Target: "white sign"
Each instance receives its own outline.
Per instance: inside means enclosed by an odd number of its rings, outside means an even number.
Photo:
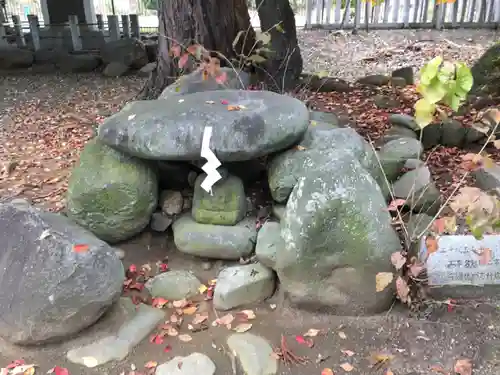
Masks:
[[[202,183],[201,186],[206,192],[212,193],[212,186],[223,177],[220,174],[217,170],[221,163],[210,149],[209,146],[212,134],[212,127],[205,127],[203,135],[201,151],[201,157],[206,159],[207,163],[201,168],[207,175],[207,176]]]
[[[480,240],[475,239],[472,235],[444,235],[437,238],[437,242],[438,246],[436,251],[429,254],[426,245],[425,236],[420,243],[420,259],[424,261],[427,257],[426,264],[429,285],[433,286],[454,285],[471,285],[476,286],[496,284],[500,284],[500,235],[486,235]]]

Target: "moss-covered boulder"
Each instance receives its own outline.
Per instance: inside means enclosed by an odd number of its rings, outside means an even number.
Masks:
[[[500,94],[500,43],[496,43],[485,52],[475,63],[471,68],[474,82],[473,85],[472,92],[478,93],[483,92],[496,94]]]
[[[244,187],[242,180],[235,176],[229,176],[217,182],[212,188],[212,193],[206,192],[201,186],[207,175],[203,173],[198,176],[195,182],[192,211],[192,215],[195,221],[202,224],[223,225],[234,225],[243,219],[245,215],[247,206]]]
[[[125,240],[139,233],[148,225],[152,213],[158,202],[158,187],[157,178],[153,170],[146,164],[137,158],[126,155],[103,144],[95,138],[86,144],[80,156],[80,160],[73,170],[69,183],[67,195],[67,213],[70,218],[82,226],[88,229],[101,239],[113,243]]]
[[[382,191],[375,180],[350,154],[337,161],[334,169],[326,167],[307,174],[299,178],[290,195],[281,224],[281,236],[285,245],[276,254],[276,269],[282,286],[292,303],[300,307],[327,311],[331,313],[352,315],[378,313],[390,307],[393,295],[390,286],[380,293],[375,290],[376,273],[391,271],[390,254],[400,248],[399,238],[391,225],[391,220]]]

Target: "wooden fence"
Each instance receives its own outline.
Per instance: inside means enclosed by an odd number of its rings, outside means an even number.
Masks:
[[[372,29],[425,28],[441,29],[446,28],[497,28],[500,23],[500,0],[458,0],[448,2],[437,0],[373,0],[373,2],[369,0],[305,0],[305,28],[312,29],[316,28],[335,29],[359,29],[363,28]]]
[[[82,31],[87,34],[90,29],[102,36],[102,41],[111,41],[120,39],[123,36],[140,38],[141,34],[141,29],[139,25],[139,19],[137,14],[123,15],[119,16],[115,15],[109,15],[105,21],[103,14],[97,16],[97,25],[79,24],[77,16],[69,16],[67,24],[71,40],[71,47],[73,51],[81,51],[84,47],[82,39]],[[15,14],[12,18],[17,46],[22,48],[27,46],[26,34],[25,31],[29,32],[31,46],[35,51],[43,48],[42,42],[43,36],[39,21],[38,16],[34,15],[28,15],[28,30],[24,27],[19,16]],[[2,26],[0,23],[0,45],[7,44],[8,37],[7,32],[8,25]]]

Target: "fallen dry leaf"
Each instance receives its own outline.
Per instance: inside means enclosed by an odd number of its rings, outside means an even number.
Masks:
[[[193,325],[197,325],[202,323],[206,321],[208,318],[208,313],[197,313],[193,319],[192,322]]]
[[[439,374],[446,375],[450,375],[450,372],[445,370],[442,366],[436,365],[432,365],[430,369],[434,372]]]
[[[398,276],[396,280],[396,287],[397,295],[402,302],[405,303],[408,301],[408,297],[410,292],[410,289],[406,281],[400,276]]]
[[[242,324],[238,324],[233,330],[239,333],[243,333],[246,332],[252,328],[252,324],[250,323],[240,323]]]
[[[155,297],[157,298],[153,298],[152,303],[152,307],[158,308],[162,308],[166,306],[169,301],[164,298],[160,297]]]
[[[295,338],[297,343],[305,345],[311,348],[314,346],[314,343],[312,339],[308,338],[304,338],[303,336],[299,335],[295,336]]]
[[[225,325],[225,326],[229,325],[234,321],[234,317],[233,315],[229,313],[221,317],[215,321],[217,325]]]
[[[84,253],[88,252],[89,248],[89,246],[85,244],[77,244],[73,246],[73,251],[76,253]]]
[[[393,199],[389,204],[387,208],[387,210],[391,212],[398,211],[400,207],[405,205],[406,204],[406,200],[404,199]]]
[[[472,375],[472,362],[470,359],[464,358],[465,359],[460,359],[456,361],[454,368],[454,372],[458,375]]]
[[[202,283],[198,289],[200,295],[201,294],[205,293],[208,289],[209,288],[205,285],[203,284]]]
[[[394,373],[389,369],[388,368],[385,374],[386,375],[394,375]]]
[[[186,308],[185,308],[181,311],[183,311],[183,314],[188,315],[193,315],[197,310],[197,306],[191,306]]]
[[[299,145],[297,145],[296,148],[297,150],[302,151],[306,150],[306,147]]]
[[[253,310],[243,310],[239,313],[245,315],[246,319],[251,320],[255,319],[256,317],[256,316]]]
[[[148,361],[144,366],[144,367],[149,369],[154,368],[158,366],[158,363],[154,361]]]
[[[193,339],[192,338],[190,335],[186,334],[182,334],[178,336],[178,339],[181,341],[185,342],[189,342]]]
[[[356,353],[350,350],[346,350],[342,349],[341,352],[345,355],[349,357],[353,356]]]
[[[241,108],[241,106],[237,105],[228,105],[227,110],[230,111],[239,111]]]
[[[427,236],[425,240],[425,244],[427,249],[427,257],[431,254],[432,254],[438,251],[438,243],[437,239],[433,236]]]
[[[406,257],[404,257],[400,251],[398,251],[391,254],[391,262],[396,269],[396,270],[400,270],[406,263],[407,260]]]
[[[54,374],[55,375],[69,375],[69,373],[68,369],[58,366],[54,366],[49,372]]]
[[[324,368],[321,373],[321,375],[335,375],[332,369],[328,368]]]
[[[393,355],[385,353],[381,353],[375,352],[377,353],[371,353],[370,358],[370,367],[374,369],[377,369],[381,367],[385,366],[390,363],[390,362],[393,358]]]
[[[347,339],[347,337],[345,333],[341,331],[339,332],[338,333],[339,337],[342,339]]]
[[[379,292],[383,291],[393,280],[394,275],[390,272],[380,272],[376,274],[376,291]]]
[[[310,328],[307,332],[302,335],[305,337],[316,337],[320,332],[320,330],[312,328]]]
[[[346,363],[341,364],[340,366],[343,370],[347,372],[351,372],[354,368],[351,364],[346,362]]]
[[[182,300],[173,301],[173,307],[176,308],[184,308],[189,305],[189,303],[186,299],[182,299]]]

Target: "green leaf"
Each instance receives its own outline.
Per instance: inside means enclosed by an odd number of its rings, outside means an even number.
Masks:
[[[443,83],[447,83],[454,78],[455,72],[455,65],[452,63],[448,62],[444,62],[437,74],[439,81]]]
[[[461,63],[456,63],[457,69],[456,73],[456,77],[457,85],[463,90],[468,93],[471,89],[473,85],[473,78],[472,74],[470,70],[465,64]]]
[[[321,79],[322,78],[328,77],[329,73],[328,75],[328,71],[324,70],[319,72],[316,75],[317,77]]]
[[[443,99],[447,93],[446,87],[438,78],[434,78],[429,85],[421,87],[420,91],[423,97],[430,103],[436,103]]]
[[[431,123],[433,119],[435,110],[436,110],[436,105],[433,103],[431,103],[424,98],[422,98],[415,103],[415,119],[417,123],[422,129]]]
[[[250,62],[258,64],[261,63],[265,62],[267,59],[265,57],[255,54],[249,56],[248,59]]]
[[[283,27],[282,25],[282,21],[280,21],[276,26],[276,30],[281,33],[284,33],[285,32]]]
[[[483,228],[479,227],[472,227],[471,230],[472,235],[476,238],[475,239],[479,240],[483,238],[483,234],[484,234]]]
[[[269,32],[259,32],[261,33],[256,33],[256,39],[261,42],[262,42],[263,45],[267,45],[269,44],[271,40],[271,36]]]
[[[444,103],[454,111],[457,112],[460,107],[461,103],[461,99],[452,92],[448,94],[447,95],[444,99]]]
[[[437,56],[422,67],[420,73],[420,79],[421,83],[425,85],[429,85],[431,82],[433,78],[435,78],[438,72],[440,66],[443,60],[442,56]]]

